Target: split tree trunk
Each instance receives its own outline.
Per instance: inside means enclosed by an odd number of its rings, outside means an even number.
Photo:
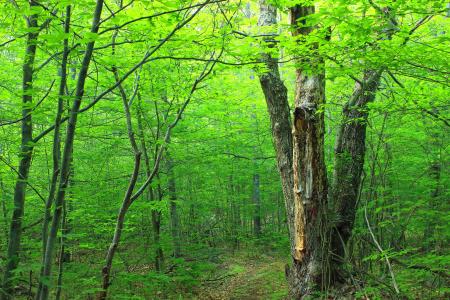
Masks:
[[[286,89],[280,78],[276,59],[267,54],[263,54],[263,58],[266,62],[267,71],[259,77],[266,100],[272,125],[272,130],[285,201],[291,246],[292,265],[285,270],[288,278],[290,297],[294,299],[300,299],[321,291],[328,286],[329,280],[327,224],[326,218],[327,200],[327,181],[324,157],[324,120],[323,113],[319,111],[324,102],[324,93],[325,83],[321,59],[299,61],[300,65],[305,63],[313,67],[309,74],[299,67],[297,69],[295,101],[294,123],[291,130],[290,115]],[[308,35],[313,28],[298,25],[298,20],[314,13],[314,6],[296,6],[291,9],[291,22],[294,28],[293,36]],[[276,10],[264,1],[260,1],[260,26],[276,24]],[[270,48],[274,46],[269,39],[265,39]]]
[[[293,166],[294,188],[294,233],[295,250],[292,265],[288,274],[288,279],[290,283],[290,293],[293,298],[298,299],[313,295],[327,288],[329,284],[328,246],[329,242],[327,231],[327,177],[324,156],[324,116],[322,108],[325,103],[325,78],[323,68],[323,62],[320,57],[302,59],[298,61],[299,65],[296,70],[295,106],[293,130]],[[292,35],[306,38],[314,28],[304,25],[302,19],[314,13],[314,6],[298,6],[291,8],[291,23],[294,29]],[[307,72],[302,68],[307,64],[310,68]],[[317,45],[311,45],[313,51]]]
[[[355,207],[361,182],[361,175],[364,163],[366,126],[368,116],[367,104],[374,100],[383,69],[365,71],[362,80],[357,83],[353,93],[343,111],[344,118],[337,138],[335,152],[335,168],[332,194],[333,206],[338,220],[331,232],[327,214],[327,179],[324,158],[324,114],[319,110],[324,103],[325,84],[322,60],[319,55],[298,61],[296,87],[293,138],[290,134],[289,111],[285,88],[280,78],[276,59],[267,54],[263,54],[267,69],[266,73],[260,76],[261,85],[265,95],[272,124],[272,129],[285,198],[293,264],[287,271],[291,298],[299,299],[325,289],[331,284],[341,281],[340,271],[343,265],[345,254],[345,245],[350,238],[355,216]],[[298,37],[300,41],[308,37],[313,28],[306,25],[305,18],[314,13],[314,6],[305,6],[297,5],[291,9],[291,23],[294,29],[293,35]],[[276,13],[275,8],[260,0],[260,14],[259,26],[276,24]],[[389,9],[380,10],[384,17],[395,28],[396,22]],[[395,30],[390,30],[382,38],[390,39]],[[310,43],[309,48],[313,53],[317,46]],[[309,73],[302,69],[301,64],[308,66]],[[270,40],[266,37],[269,47],[273,47]],[[289,156],[292,148],[294,157]]]
[[[26,187],[28,179],[33,149],[32,128],[32,108],[33,68],[36,54],[38,33],[36,30],[38,26],[37,21],[38,17],[36,13],[26,17],[27,27],[30,30],[27,35],[25,55],[23,64],[22,97],[21,145],[20,160],[14,194],[14,206],[8,242],[7,258],[7,262],[3,279],[3,290],[1,296],[2,299],[11,299],[13,274],[19,263],[19,255],[21,241],[22,225],[26,193]],[[30,6],[35,6],[38,4],[34,1],[30,1]]]
[[[281,176],[286,208],[291,248],[292,265],[285,270],[288,278],[290,296],[294,299],[300,299],[322,289],[328,283],[328,244],[326,228],[327,180],[324,159],[324,121],[323,114],[316,111],[324,104],[324,72],[318,72],[319,66],[314,66],[312,74],[307,74],[301,68],[297,69],[294,125],[291,132],[290,114],[286,88],[280,78],[277,59],[265,53],[261,56],[266,62],[267,71],[260,75],[260,80],[267,104],[272,126],[272,131],[277,157],[278,168]],[[297,28],[297,20],[314,12],[314,6],[303,7],[297,6],[291,9],[292,24],[295,26],[294,35],[307,35],[313,29],[305,27]],[[260,1],[260,13],[259,26],[276,25],[276,9],[264,1]],[[275,46],[270,40],[266,39],[270,48]]]

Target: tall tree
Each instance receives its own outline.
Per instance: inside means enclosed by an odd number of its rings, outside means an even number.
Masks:
[[[78,77],[75,94],[68,122],[63,154],[61,162],[61,172],[59,184],[54,203],[54,213],[45,251],[44,262],[42,277],[48,280],[51,274],[53,255],[58,231],[60,226],[60,222],[63,210],[63,206],[70,177],[71,158],[73,154],[73,147],[78,116],[85,89],[85,84],[88,73],[89,66],[91,61],[95,43],[95,39],[87,44],[85,52]],[[97,0],[93,16],[92,26],[90,32],[95,35],[98,32],[100,23],[100,18],[104,2],[103,0]],[[39,296],[39,299],[46,300],[49,296],[49,288],[48,284],[43,284],[42,291]]]
[[[174,170],[174,165],[172,157],[168,148],[165,154],[165,160],[167,168],[168,182],[168,187],[170,202],[170,212],[171,232],[174,248],[173,253],[174,257],[181,257],[181,243],[180,238],[181,240],[180,229],[180,222],[179,213],[177,209],[177,203],[176,184]]]
[[[17,268],[19,261],[19,255],[21,240],[25,201],[27,185],[33,150],[33,135],[32,112],[34,65],[36,55],[38,34],[39,34],[38,21],[38,14],[34,12],[28,16],[25,16],[28,31],[23,65],[22,92],[22,109],[21,132],[20,163],[19,161],[18,176],[14,191],[14,206],[10,228],[8,243],[7,259],[7,263],[3,278],[3,286],[2,299],[10,299],[12,291],[11,289],[14,276],[13,272]],[[39,4],[35,1],[29,1],[31,12]]]
[[[297,70],[294,122],[291,130],[290,114],[286,88],[280,78],[277,59],[267,54],[262,54],[268,71],[260,75],[260,81],[266,100],[271,121],[278,166],[282,180],[290,236],[292,264],[286,271],[290,289],[290,293],[293,298],[300,298],[321,289],[327,281],[327,275],[326,271],[328,254],[327,250],[326,227],[327,180],[324,159],[324,123],[323,114],[318,111],[324,103],[324,76],[317,62],[309,61],[314,67],[306,72],[301,66],[306,61],[300,61]],[[298,5],[291,9],[291,23],[294,27],[293,36],[307,35],[312,31],[312,27],[300,27],[298,23],[314,12],[314,6],[302,6]],[[268,4],[264,1],[260,1],[260,26],[276,24],[276,8]]]
[[[47,243],[48,231],[48,227],[51,220],[51,209],[54,199],[59,177],[60,167],[60,159],[61,153],[60,149],[61,143],[61,132],[60,128],[64,107],[64,98],[66,94],[67,84],[67,68],[69,52],[69,45],[68,36],[64,40],[63,52],[61,60],[61,66],[59,72],[61,76],[59,86],[57,111],[56,111],[52,153],[53,166],[49,194],[46,202],[42,230],[42,258],[41,277],[43,274],[43,269]],[[68,35],[70,28],[71,6],[68,5],[65,12],[64,33]],[[40,282],[38,287],[37,298],[42,290],[42,282]]]
[[[294,204],[294,233],[295,250],[293,258],[293,264],[288,275],[291,288],[290,293],[296,298],[307,296],[328,287],[329,265],[329,242],[327,228],[327,199],[328,195],[327,178],[324,156],[324,135],[325,129],[323,109],[325,102],[325,78],[323,60],[318,54],[316,57],[301,57],[296,68],[295,97],[295,104],[293,128],[293,144]],[[313,31],[314,27],[307,24],[306,18],[315,12],[314,6],[304,6],[298,5],[290,9],[291,23],[293,27],[293,36],[299,38],[299,43],[304,42],[309,34]],[[307,46],[313,54],[318,45],[314,43]]]

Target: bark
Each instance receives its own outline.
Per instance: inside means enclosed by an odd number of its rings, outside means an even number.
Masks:
[[[156,248],[155,253],[155,267],[157,271],[161,271],[164,263],[164,254],[162,248],[160,244],[160,234],[161,216],[160,212],[152,209],[151,214],[153,234],[153,240]],[[146,145],[143,127],[142,124],[142,111],[140,107],[137,116],[138,131],[140,140],[141,148],[143,154],[146,171],[146,176],[148,177],[151,175],[150,162],[147,145]],[[147,192],[147,200],[151,202],[155,201],[154,193],[152,188],[153,187],[149,186]],[[138,97],[139,101],[141,101],[139,92]],[[161,194],[159,185],[159,196]],[[161,200],[161,195],[158,199]],[[159,129],[160,124],[158,124]],[[154,152],[157,153],[157,150]]]
[[[45,206],[45,210],[44,215],[42,231],[42,264],[40,276],[43,276],[43,269],[45,257],[48,232],[48,228],[51,218],[51,209],[55,195],[59,176],[60,157],[61,155],[60,146],[61,142],[60,135],[60,128],[64,105],[64,96],[66,95],[67,79],[67,67],[69,51],[68,38],[64,39],[64,47],[61,62],[60,77],[61,75],[58,97],[58,103],[55,121],[55,127],[53,139],[53,147],[52,151],[53,167],[49,193]],[[64,32],[68,34],[70,27],[71,6],[70,5],[66,7],[66,11],[64,27]],[[39,299],[39,296],[42,290],[42,284],[40,281],[38,288],[36,299]]]
[[[287,90],[280,77],[277,58],[273,57],[269,54],[263,53],[262,58],[265,62],[266,70],[259,77],[260,82],[265,98],[271,123],[271,127],[278,169],[280,174],[287,216],[289,236],[293,238],[294,230],[294,204],[292,158],[292,139],[290,111],[287,96]],[[266,3],[266,1],[262,0],[259,2],[260,8],[260,16],[257,24],[262,27],[267,26],[272,26],[276,24],[276,8]],[[291,256],[294,256],[294,240],[290,239]],[[268,47],[274,47],[274,45],[267,39]]]
[[[319,57],[298,60],[299,66],[296,70],[296,76],[295,105],[293,131],[293,163],[294,185],[294,232],[295,250],[292,265],[288,272],[288,280],[290,284],[290,293],[293,298],[298,299],[310,296],[328,287],[328,248],[327,221],[326,217],[327,209],[327,178],[324,157],[324,135],[325,129],[323,112],[321,110],[325,102],[324,92],[325,88],[325,81],[323,67],[323,62]],[[298,36],[302,39],[307,37],[314,28],[304,25],[303,18],[313,14],[315,10],[314,6],[298,6],[291,8],[291,23],[294,29],[293,35]],[[313,44],[309,46],[314,51],[317,46]],[[303,69],[304,64],[311,69],[307,71]]]
[[[332,199],[333,208],[336,215],[336,221],[333,228],[332,235],[332,249],[333,279],[339,281],[343,281],[345,277],[343,273],[343,264],[345,260],[346,245],[351,235],[354,223],[356,210],[356,205],[359,193],[366,149],[365,144],[368,113],[367,104],[373,101],[380,81],[381,71],[366,71],[363,79],[360,83],[356,83],[353,93],[343,109],[343,118],[336,138],[333,180]]]
[[[62,209],[65,197],[66,190],[68,186],[70,174],[71,161],[75,132],[79,110],[84,93],[84,89],[90,62],[92,57],[95,41],[91,41],[87,45],[81,66],[77,83],[75,97],[70,114],[68,122],[64,150],[61,165],[61,175],[55,202],[54,213],[51,226],[50,233],[48,237],[44,261],[44,266],[43,277],[49,278],[51,274],[52,262],[54,249],[58,230],[62,214]],[[103,6],[103,0],[97,0],[91,29],[91,33],[97,33],[99,28],[100,17]],[[48,285],[43,284],[42,292],[39,299],[48,299],[49,293]]]
[[[38,17],[36,13],[26,17],[27,27],[30,29],[34,29],[27,34],[25,56],[23,65],[22,96],[21,145],[20,159],[17,178],[14,193],[14,206],[8,241],[7,260],[6,266],[3,278],[3,291],[1,297],[3,299],[10,299],[12,291],[12,283],[14,276],[14,271],[17,267],[19,262],[19,254],[21,241],[22,225],[26,193],[26,187],[28,179],[33,149],[32,127],[32,109],[31,105],[33,97],[32,93],[33,81],[33,68],[36,54],[38,33],[36,30],[38,26],[37,21]],[[30,6],[36,6],[35,1],[30,1]]]
[[[58,273],[57,286],[55,298],[57,300],[61,299],[62,287],[62,283],[64,267],[64,262],[66,262],[67,256],[65,248],[66,244],[66,240],[65,237],[67,233],[67,204],[65,201],[63,204],[63,212],[61,228],[60,247],[59,258]]]
[[[111,285],[109,281],[113,259],[118,246],[123,229],[126,214],[129,208],[132,204],[145,190],[153,180],[158,173],[162,155],[170,138],[171,131],[178,123],[183,113],[190,101],[193,94],[196,90],[199,83],[211,73],[216,61],[212,59],[206,63],[203,71],[199,77],[195,80],[188,97],[179,110],[174,121],[168,125],[164,136],[163,143],[158,149],[151,174],[147,177],[145,181],[133,195],[133,191],[138,177],[141,153],[140,153],[134,138],[134,133],[132,130],[131,117],[126,99],[117,70],[113,70],[118,88],[122,98],[127,122],[127,126],[130,143],[135,154],[135,162],[133,174],[131,178],[120,209],[117,218],[114,236],[107,253],[105,265],[102,269],[102,290],[97,295],[97,299],[102,300],[106,299],[108,287]],[[191,20],[200,11],[198,10],[186,20]],[[185,21],[179,24],[185,24],[189,21]]]
[[[294,123],[291,127],[286,89],[280,78],[278,69],[277,60],[269,55],[264,54],[263,58],[266,62],[267,72],[260,77],[261,85],[264,92],[272,125],[272,129],[280,174],[282,179],[283,191],[285,199],[291,246],[292,265],[286,268],[286,274],[288,278],[290,298],[299,299],[310,296],[326,288],[329,282],[328,246],[329,244],[326,215],[327,205],[327,181],[324,157],[324,114],[319,110],[325,101],[324,96],[325,84],[322,59],[318,58],[298,61],[299,65],[309,65],[312,71],[307,72],[300,67],[296,69],[296,81]],[[291,8],[291,23],[294,29],[293,34],[301,39],[314,29],[306,26],[299,26],[298,21],[315,12],[313,6],[297,6]],[[276,10],[264,1],[260,1],[261,16],[259,22],[260,26],[276,24]],[[315,50],[316,45],[311,45],[311,50]]]
[[[181,250],[180,237],[181,239],[180,230],[180,226],[179,215],[177,209],[177,202],[175,179],[174,172],[173,170],[174,166],[172,158],[168,150],[166,150],[166,160],[168,175],[168,187],[170,203],[170,212],[171,232],[173,243],[174,248],[173,253],[174,257],[181,257]]]
[[[133,202],[132,197],[134,188],[138,179],[140,167],[141,153],[138,148],[132,124],[132,119],[130,109],[130,103],[123,87],[120,83],[120,78],[116,66],[113,66],[112,69],[119,91],[121,97],[125,115],[128,138],[134,155],[134,165],[133,172],[131,176],[118,214],[115,228],[113,238],[106,255],[105,264],[102,270],[102,284],[101,286],[102,290],[97,294],[97,299],[106,299],[108,289],[110,285],[110,276],[114,257],[118,247],[124,226],[125,218],[129,208]],[[112,47],[113,54],[115,54],[115,41],[117,34],[117,30],[113,36]]]
[[[161,231],[161,212],[153,208],[151,212],[152,222],[152,226],[154,239],[155,251],[155,267],[156,271],[161,272],[164,268],[164,254],[161,245],[160,241]],[[162,200],[162,190],[160,184],[158,183],[157,192],[158,190],[158,197],[157,201],[163,201]],[[150,201],[156,201],[154,197],[153,191],[151,187],[149,187],[151,197]],[[159,175],[157,175],[158,182],[159,182]]]
[[[261,209],[260,188],[260,175],[258,174],[254,174],[253,177],[253,196],[252,196],[254,208],[253,219],[253,225],[254,233],[256,236],[260,236],[262,231],[261,230]]]

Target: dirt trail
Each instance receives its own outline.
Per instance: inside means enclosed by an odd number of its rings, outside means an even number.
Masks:
[[[263,255],[256,258],[246,257],[241,257],[233,258],[225,262],[218,271],[217,277],[205,282],[198,294],[198,299],[225,300],[243,300],[276,299],[286,299],[287,288],[284,276],[284,262],[278,258]]]

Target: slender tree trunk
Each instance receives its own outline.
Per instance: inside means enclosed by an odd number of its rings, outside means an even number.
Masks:
[[[67,129],[64,151],[61,164],[61,176],[57,194],[56,195],[54,213],[51,227],[47,242],[44,263],[44,268],[43,277],[49,279],[51,274],[52,262],[55,243],[62,213],[62,209],[65,197],[66,190],[68,186],[70,173],[71,159],[78,113],[84,93],[84,89],[90,62],[92,57],[95,41],[93,41],[88,43],[86,49],[79,74],[76,89],[76,93],[68,122]],[[91,33],[97,33],[99,28],[100,18],[103,5],[103,0],[97,0],[92,23]],[[44,283],[40,297],[40,299],[44,300],[48,299],[49,293],[49,289]]]
[[[176,183],[173,169],[174,168],[173,160],[167,148],[165,155],[166,159],[166,163],[168,175],[168,187],[170,203],[170,212],[171,232],[173,243],[174,248],[173,253],[174,257],[181,257],[181,245],[180,224],[179,215],[177,209]]]
[[[253,217],[254,232],[255,236],[260,236],[262,231],[261,230],[261,208],[260,187],[260,175],[256,173],[256,174],[253,175],[253,194],[252,196],[254,208]]]
[[[18,171],[18,176],[15,187],[14,194],[14,206],[8,241],[7,262],[3,279],[3,291],[1,297],[3,299],[11,299],[13,274],[19,263],[19,255],[21,241],[22,225],[26,193],[26,187],[28,179],[33,149],[32,136],[32,115],[33,83],[33,68],[36,54],[38,33],[37,28],[37,13],[26,17],[27,26],[30,30],[27,35],[26,46],[23,68],[22,93],[23,91],[22,102],[21,142],[20,161]],[[30,1],[30,6],[32,7],[38,4],[34,1]]]
[[[426,153],[431,159],[428,174],[434,186],[431,189],[430,197],[429,199],[428,206],[431,211],[435,211],[439,209],[441,200],[440,198],[441,190],[441,174],[442,170],[441,161],[442,153],[441,149],[442,137],[437,133],[430,129],[430,143],[429,141],[430,149],[430,153]],[[424,231],[425,244],[427,249],[431,251],[433,246],[435,251],[439,251],[439,247],[440,241],[436,237],[436,226],[438,225],[437,220],[431,219],[428,223]]]
[[[6,246],[8,243],[9,238],[8,235],[8,224],[7,217],[6,198],[6,193],[3,182],[2,178],[0,176],[0,184],[1,196],[2,214],[4,226],[3,228],[5,241]]]
[[[133,172],[129,180],[128,186],[126,191],[118,214],[115,228],[113,238],[107,252],[104,266],[102,269],[102,283],[101,287],[102,289],[97,295],[97,299],[102,300],[106,299],[108,289],[110,285],[110,276],[114,257],[119,244],[122,233],[127,212],[133,201],[132,197],[134,188],[138,179],[140,167],[141,153],[137,145],[132,124],[132,119],[130,109],[130,103],[123,87],[120,83],[120,78],[118,72],[117,67],[113,65],[112,69],[119,91],[121,97],[125,115],[128,138],[134,155],[134,165]],[[112,51],[115,55],[115,41],[117,34],[116,30],[112,40]]]
[[[55,298],[57,300],[61,299],[62,287],[62,280],[63,276],[64,264],[66,261],[66,250],[65,252],[66,242],[65,236],[67,233],[67,204],[65,201],[63,204],[63,213],[61,225],[60,249],[59,256],[58,277],[57,282],[57,286]]]
[[[61,154],[60,147],[61,142],[60,135],[60,125],[64,107],[64,96],[66,95],[67,77],[67,66],[69,51],[68,38],[64,39],[64,47],[61,62],[60,77],[61,75],[58,97],[58,103],[55,121],[55,126],[53,140],[53,147],[52,151],[53,167],[49,194],[45,206],[44,217],[42,231],[42,263],[40,276],[43,276],[46,249],[48,233],[48,228],[51,218],[51,208],[54,199],[58,181],[60,168],[60,158]],[[70,21],[71,7],[70,5],[66,7],[66,11],[64,27],[64,32],[68,35],[70,27]],[[42,288],[42,282],[40,282],[38,288],[36,299],[39,299]]]
[[[164,269],[164,254],[161,245],[160,241],[161,233],[161,211],[153,208],[152,213],[152,225],[154,234],[155,252],[155,266],[157,271],[160,272]],[[156,176],[158,181],[157,188],[157,195],[158,193],[157,202],[161,202],[163,198],[163,192],[160,183],[160,177],[158,173]],[[154,202],[157,199],[153,199]]]
[[[126,214],[129,208],[132,203],[131,198],[134,187],[138,178],[140,162],[140,152],[135,153],[135,162],[132,176],[131,177],[120,209],[117,218],[116,225],[113,238],[109,248],[107,252],[105,265],[102,269],[102,286],[101,284],[102,291],[98,292],[97,299],[102,300],[106,299],[108,289],[110,285],[110,276],[112,265],[113,259],[120,241],[121,235],[123,230],[125,219]]]
[[[161,213],[159,211],[152,209],[151,214],[153,234],[153,238],[154,244],[156,248],[155,253],[155,267],[158,272],[162,270],[162,267],[164,263],[164,254],[160,242]],[[142,122],[142,112],[140,108],[137,113],[137,117],[138,131],[146,170],[147,177],[151,176],[150,162],[147,145],[146,145],[144,132]],[[150,185],[147,190],[147,200],[151,202],[156,201],[153,190]],[[158,191],[159,195],[158,200],[161,200],[162,194],[161,196],[160,186],[158,186],[159,190]],[[141,101],[139,92],[138,97],[139,101]],[[155,153],[158,152],[156,147]],[[160,126],[160,124],[157,125]]]

